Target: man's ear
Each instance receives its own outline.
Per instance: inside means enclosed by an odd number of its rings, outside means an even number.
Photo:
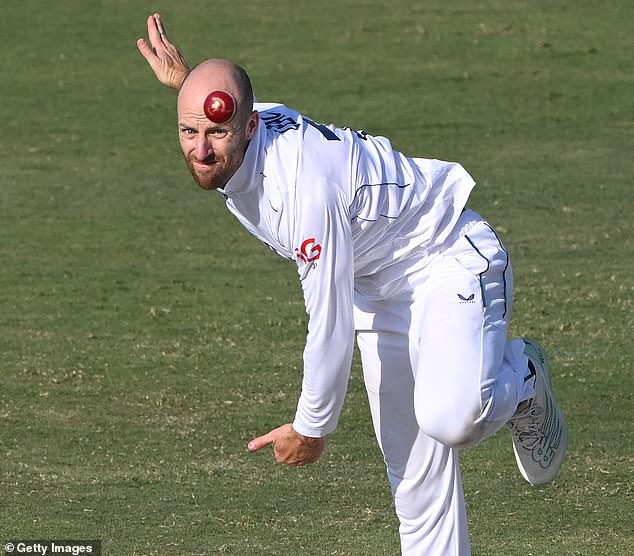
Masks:
[[[253,138],[257,131],[259,123],[259,112],[254,110],[251,114],[246,128],[247,132],[247,139],[250,140]]]

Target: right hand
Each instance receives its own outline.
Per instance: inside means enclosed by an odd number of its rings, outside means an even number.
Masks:
[[[140,52],[146,60],[159,81],[168,87],[173,88],[178,90],[181,86],[189,72],[189,67],[181,53],[167,38],[160,18],[160,14],[156,13],[148,17],[147,23],[148,35],[150,44],[143,38],[137,40],[137,46]]]
[[[279,463],[291,466],[301,466],[316,462],[324,452],[326,445],[325,438],[315,438],[303,436],[295,431],[292,424],[288,423],[277,428],[264,435],[254,439],[248,444],[248,450],[254,452],[262,449],[268,446],[272,446],[276,460]]]

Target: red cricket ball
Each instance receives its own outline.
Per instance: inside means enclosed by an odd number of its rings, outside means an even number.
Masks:
[[[204,110],[205,114],[209,120],[215,123],[224,123],[228,121],[234,116],[236,109],[236,103],[234,97],[226,91],[218,90],[210,93],[206,98],[204,102]]]

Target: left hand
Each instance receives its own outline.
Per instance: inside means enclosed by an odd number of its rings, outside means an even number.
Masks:
[[[150,43],[142,38],[137,41],[137,46],[140,52],[146,60],[159,81],[166,86],[178,90],[185,79],[189,71],[189,66],[178,49],[168,40],[159,14],[156,13],[148,17],[147,25],[148,35]]]
[[[267,446],[272,445],[277,462],[292,466],[301,466],[316,462],[323,453],[325,449],[325,439],[307,437],[297,433],[290,423],[281,426],[260,437],[253,439],[248,445],[249,451],[257,451]]]

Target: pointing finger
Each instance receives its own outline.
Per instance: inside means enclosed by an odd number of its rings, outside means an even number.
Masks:
[[[274,440],[274,435],[270,431],[269,433],[254,439],[248,443],[248,451],[257,451],[263,448],[273,444]]]

